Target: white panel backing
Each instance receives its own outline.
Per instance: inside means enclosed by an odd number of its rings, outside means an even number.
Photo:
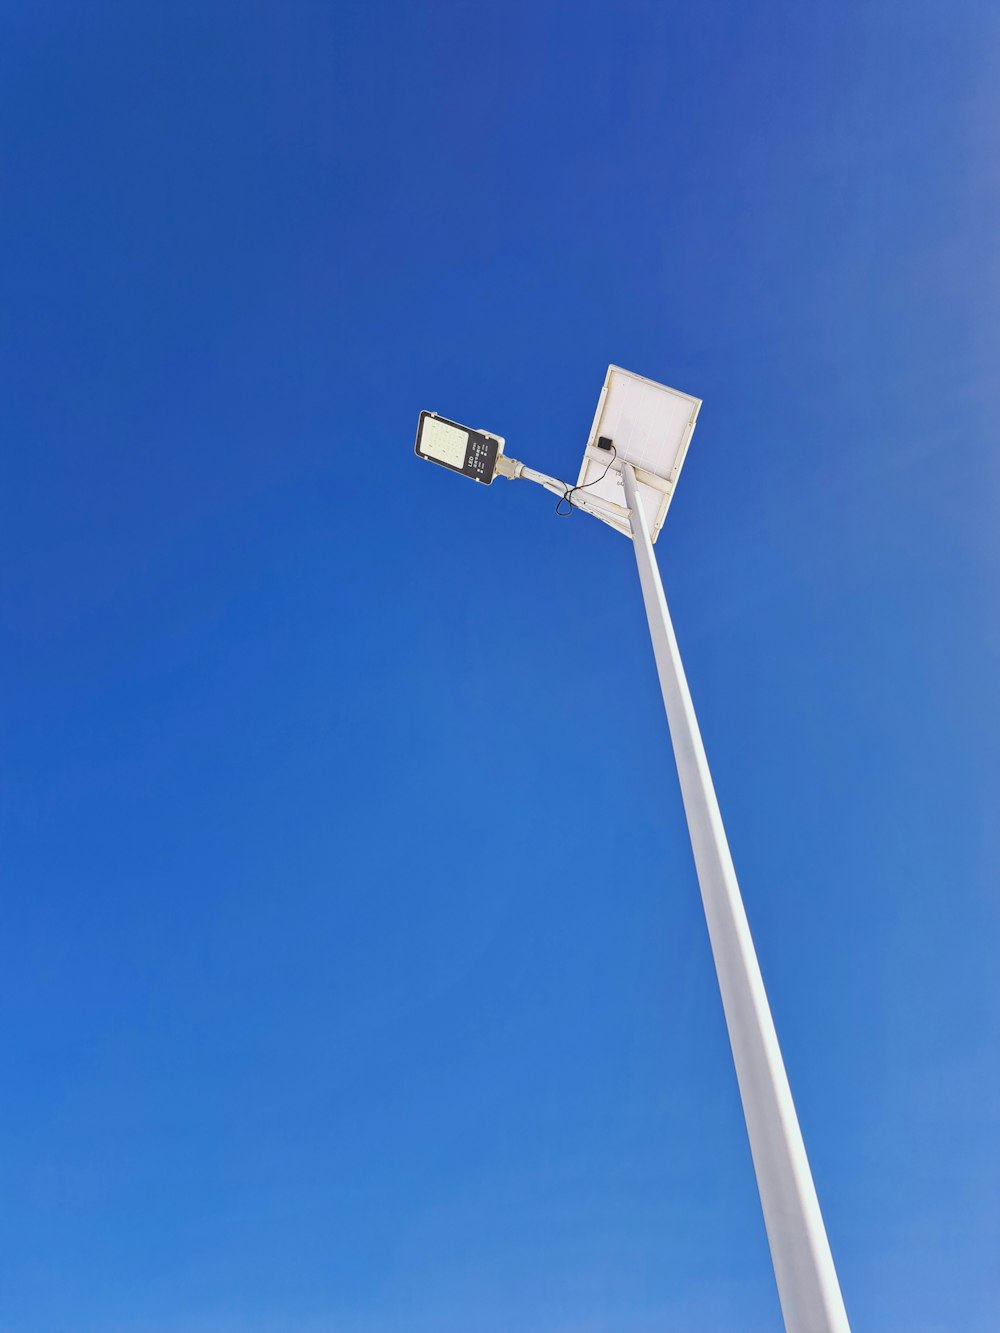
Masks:
[[[702,402],[698,399],[613,365],[608,370],[592,426],[577,485],[585,485],[599,478],[613,455],[596,447],[602,436],[613,441],[616,460],[630,461],[637,470],[638,489],[649,524],[651,539],[655,541],[664,520]],[[602,482],[590,486],[587,493],[624,504],[620,472],[615,465]]]

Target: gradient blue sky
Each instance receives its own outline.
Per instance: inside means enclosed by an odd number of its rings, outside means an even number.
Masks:
[[[1000,1308],[1000,1010],[997,423],[1000,418],[1000,13],[995,4],[32,4],[6,5],[0,54],[3,130],[2,825],[0,1330],[4,1333],[747,1333],[779,1327],[778,1304],[629,545],[528,485],[474,486],[412,457],[415,417],[425,406],[505,435],[516,458],[573,477],[609,360],[704,397],[702,415],[659,554],[849,1310],[856,1330],[993,1333]]]

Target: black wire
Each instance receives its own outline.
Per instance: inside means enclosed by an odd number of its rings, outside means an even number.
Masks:
[[[617,456],[615,446],[611,444],[611,459],[601,476],[588,483],[567,488],[563,495],[558,498],[555,512],[557,516],[565,517],[570,515],[573,507],[572,496],[575,492],[597,484],[605,478]],[[561,508],[564,503],[569,506],[565,509]]]

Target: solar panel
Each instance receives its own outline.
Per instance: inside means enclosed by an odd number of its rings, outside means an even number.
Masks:
[[[602,481],[597,481],[608,465],[611,450],[599,447],[599,442],[612,442],[616,460],[629,461],[637,470],[638,494],[649,522],[651,537],[655,541],[664,520],[701,405],[701,400],[613,365],[608,370],[588,440],[577,485],[590,485],[587,494],[625,505],[620,472],[614,466]]]

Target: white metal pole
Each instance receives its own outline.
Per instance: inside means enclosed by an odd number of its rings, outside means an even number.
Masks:
[[[682,665],[632,467],[621,464],[637,564],[735,1066],[785,1326],[788,1333],[849,1333],[849,1326],[838,1281],[700,733]]]

